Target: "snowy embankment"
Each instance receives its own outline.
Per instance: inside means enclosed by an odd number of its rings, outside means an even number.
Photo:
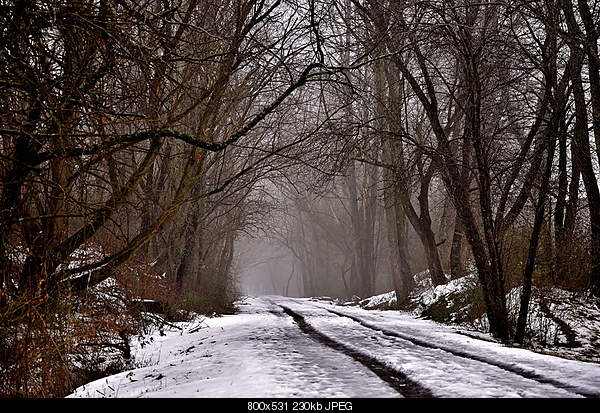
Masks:
[[[556,288],[538,288],[534,287],[527,321],[526,338],[527,347],[537,351],[585,361],[600,362],[600,305],[591,298],[582,293],[570,292]],[[489,327],[478,288],[478,282],[475,274],[452,280],[446,284],[433,287],[426,273],[415,275],[417,286],[404,308],[416,317],[430,319],[454,326],[465,334],[489,339]],[[348,307],[358,305],[362,308],[373,310],[393,309],[397,305],[394,291],[363,299],[357,303],[342,303]],[[507,305],[511,321],[516,322],[520,304],[521,286],[511,290],[507,295]]]
[[[153,340],[142,347],[140,342],[134,355],[139,368],[95,381],[77,389],[70,397],[399,397],[403,396],[370,370],[342,351],[317,342],[300,330],[294,319],[284,313],[284,308],[294,311],[321,334],[344,346],[373,358],[417,382],[438,397],[575,397],[600,395],[600,364],[563,359],[473,338],[457,333],[454,328],[417,318],[407,313],[384,311],[369,311],[359,308],[338,306],[328,302],[278,297],[249,298],[238,304],[240,314],[202,320],[202,324],[178,324],[179,328],[153,336]]]

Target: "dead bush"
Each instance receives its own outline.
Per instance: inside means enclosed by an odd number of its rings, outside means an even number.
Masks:
[[[154,273],[149,266],[138,265],[129,267],[82,294],[73,297],[68,291],[61,291],[52,296],[12,299],[3,307],[0,316],[0,397],[62,397],[70,393],[77,387],[90,381],[130,368],[132,364],[130,337],[147,333],[156,325],[157,318],[149,318],[140,303],[144,297],[169,301],[174,299],[164,278]]]

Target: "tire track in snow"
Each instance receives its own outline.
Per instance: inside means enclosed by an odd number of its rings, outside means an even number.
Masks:
[[[436,345],[415,337],[396,332],[370,323],[359,317],[319,306],[315,306],[336,315],[348,318],[372,330],[377,331],[385,335],[408,341],[418,346],[426,348],[445,351],[455,356],[487,364],[535,381],[542,384],[548,384],[558,388],[564,390],[580,395],[587,398],[600,398],[600,393],[596,392],[592,392],[569,385],[551,378],[546,377],[531,371],[517,367],[511,364],[505,363],[467,352],[441,345]]]
[[[409,398],[430,398],[434,396],[429,389],[412,380],[404,374],[388,366],[376,359],[355,350],[341,343],[330,338],[313,327],[299,314],[287,307],[280,304],[275,304],[283,309],[284,312],[292,318],[303,332],[316,341],[348,356],[361,363],[403,396]]]

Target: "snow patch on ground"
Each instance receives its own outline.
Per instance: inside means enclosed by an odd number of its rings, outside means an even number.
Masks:
[[[360,301],[359,304],[362,308],[368,309],[389,308],[394,308],[397,302],[395,291],[389,292],[374,296],[368,298]]]

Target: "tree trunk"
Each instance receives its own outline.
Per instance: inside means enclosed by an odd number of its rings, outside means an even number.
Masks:
[[[545,205],[545,201],[548,195],[550,179],[552,172],[552,167],[555,149],[555,140],[548,144],[548,152],[545,171],[541,185],[535,212],[534,223],[529,244],[527,260],[523,275],[523,287],[521,296],[519,313],[515,335],[515,342],[523,344],[524,338],[532,287],[533,272],[535,267],[535,262],[540,234],[544,220]],[[547,134],[547,140],[552,139],[549,132]],[[556,130],[554,127],[550,130]]]
[[[390,266],[392,278],[392,282],[396,296],[398,309],[406,301],[410,293],[414,287],[414,279],[406,255],[407,248],[405,235],[406,217],[397,196],[395,196],[395,189],[391,180],[387,179],[385,181],[384,195],[385,213],[387,228],[387,237],[390,253]],[[386,170],[386,176],[391,175],[389,170]]]
[[[463,231],[460,220],[457,215],[455,222],[454,231],[452,239],[452,244],[450,254],[450,271],[451,279],[457,279],[465,275],[464,272],[464,268],[462,260]]]

